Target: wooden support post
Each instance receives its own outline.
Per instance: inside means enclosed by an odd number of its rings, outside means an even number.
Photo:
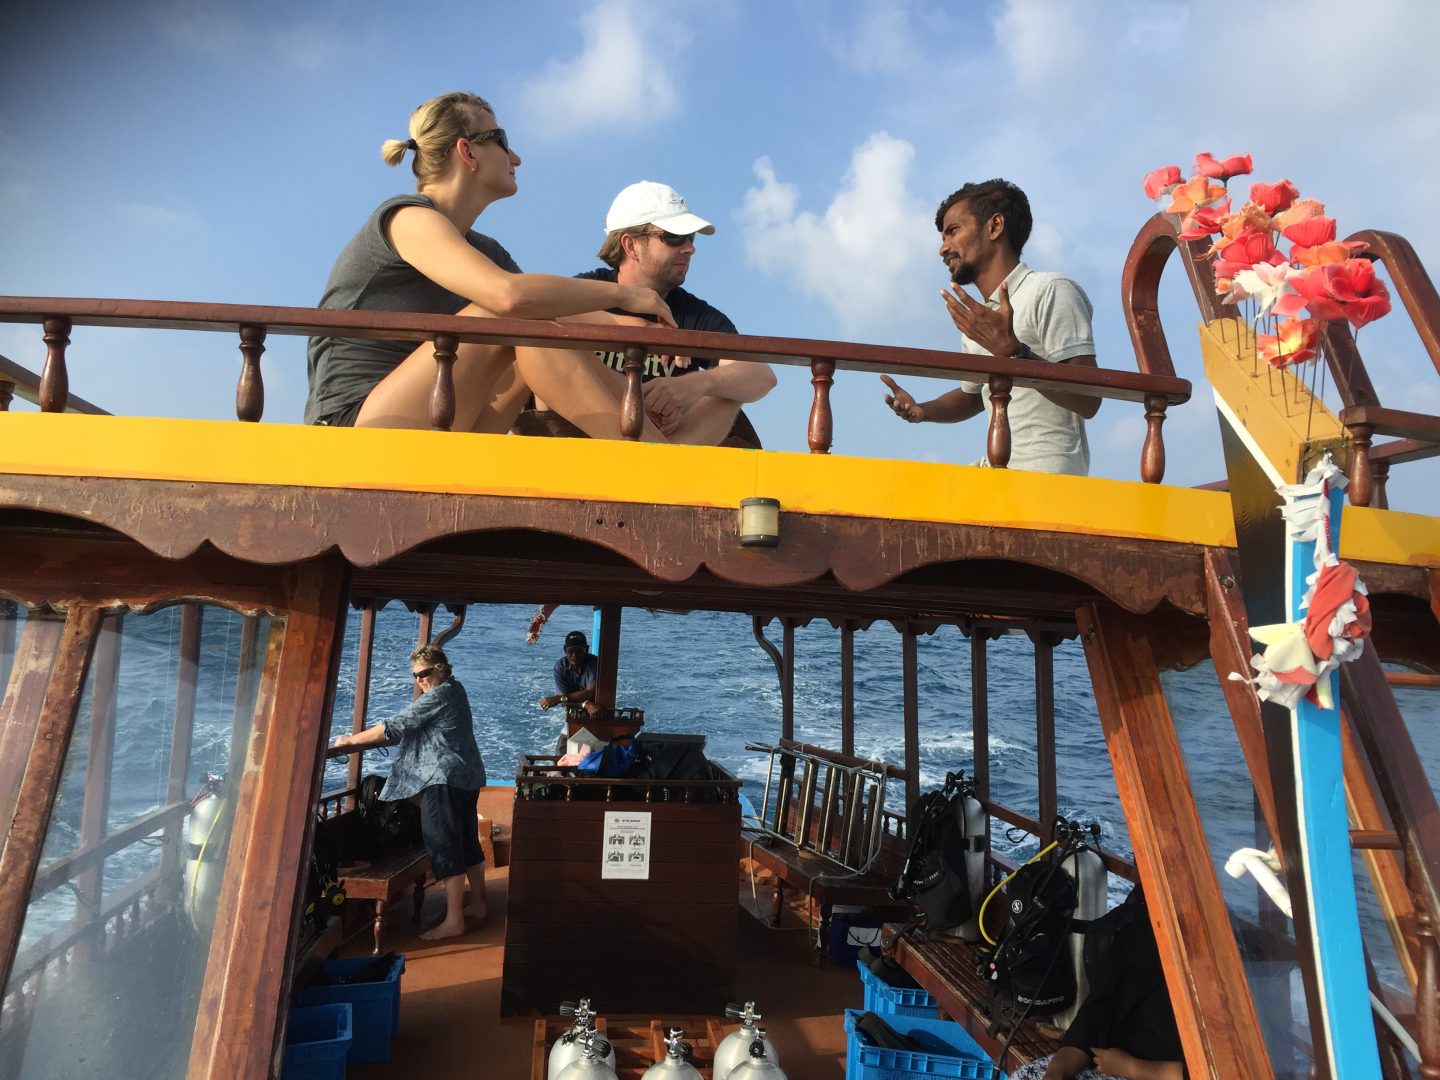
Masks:
[[[1190,1074],[1194,1078],[1270,1078],[1273,1073],[1181,751],[1142,619],[1089,601],[1077,614],[1100,717],[1149,910]]]
[[[9,411],[14,394],[14,383],[8,380],[0,380],[0,411]]]
[[[1352,505],[1363,506],[1370,505],[1372,490],[1372,473],[1370,455],[1373,439],[1373,426],[1364,424],[1354,424],[1349,427],[1352,438],[1349,497]]]
[[[1437,926],[1434,917],[1428,912],[1419,912],[1416,919],[1417,934],[1420,944],[1421,963],[1417,981],[1416,1010],[1418,1033],[1417,1041],[1420,1051],[1420,1077],[1424,1080],[1440,1080],[1440,944],[1437,940]]]
[[[1372,458],[1371,463],[1372,493],[1372,504],[1379,509],[1389,509],[1387,487],[1391,464],[1390,460],[1376,460]]]
[[[854,643],[855,623],[848,619],[842,621],[840,629],[841,729],[841,752],[847,755],[854,755]]]
[[[102,619],[94,654],[90,699],[90,731],[78,843],[81,850],[96,846],[106,835],[109,818],[119,670],[124,627],[123,616],[117,615]],[[104,865],[103,860],[76,876],[76,922],[96,931],[96,935],[83,943],[86,950],[94,946],[99,933],[104,890]]]
[[[1034,660],[1037,772],[1037,796],[1038,818],[1041,829],[1040,840],[1043,847],[1054,839],[1054,827],[1058,809],[1054,697],[1054,642],[1051,636],[1042,632],[1029,635],[1034,648]]]
[[[973,771],[977,795],[982,799],[989,799],[989,758],[987,636],[986,631],[977,626],[971,630],[972,672],[971,684],[972,694],[972,719]]]
[[[70,339],[71,321],[67,318],[48,318],[43,321],[43,337],[47,350],[38,390],[38,401],[42,412],[64,412],[68,403],[68,373],[66,365],[66,350]]]
[[[1162,431],[1168,403],[1164,395],[1147,395],[1145,399],[1145,413],[1147,429],[1142,451],[1141,464],[1141,477],[1145,483],[1159,484],[1163,479],[1166,467],[1166,457]]]
[[[620,428],[623,439],[633,441],[639,440],[643,432],[645,415],[643,395],[643,372],[646,348],[636,345],[626,346],[623,373],[625,385],[621,400]]]
[[[240,329],[240,348],[242,355],[242,368],[237,387],[236,402],[237,419],[244,422],[258,422],[263,415],[264,391],[260,360],[265,348],[266,330],[264,326],[242,325]]]
[[[200,604],[190,603],[181,607],[176,679],[175,709],[172,722],[171,749],[167,778],[167,804],[174,804],[185,798],[191,759],[201,637],[205,609]],[[183,823],[178,822],[167,826],[162,836],[161,855],[161,879],[164,888],[174,888],[179,884]]]
[[[434,340],[434,357],[436,364],[436,376],[429,407],[429,419],[432,430],[449,431],[453,425],[456,409],[456,401],[453,372],[459,340],[452,334],[437,334]]]
[[[795,661],[795,636],[796,620],[783,616],[781,620],[783,632],[781,689],[782,719],[782,727],[781,738],[794,739],[794,683]]]
[[[368,704],[371,680],[376,612],[373,600],[363,602],[358,646],[356,680],[352,718],[352,734],[364,730],[368,713]],[[347,769],[347,787],[358,788],[361,777],[363,753],[350,754]],[[344,809],[355,809],[358,800],[352,794],[344,802]]]
[[[904,762],[906,793],[905,810],[914,805],[919,796],[919,772],[918,670],[917,635],[914,626],[907,621],[902,630],[903,702]]]
[[[0,790],[0,801],[9,803],[0,819],[0,985],[7,987],[40,854],[47,832],[102,614],[97,607],[76,603],[70,607],[55,649],[40,659],[54,662],[44,668],[49,678],[37,680],[44,690],[37,714],[14,716],[7,707],[0,733],[0,749],[17,753],[23,773],[12,801]],[[40,620],[30,620],[26,626],[39,628]],[[36,634],[37,646],[48,635]],[[33,734],[32,741],[22,741],[25,733]],[[9,725],[15,723],[14,740]]]
[[[807,430],[807,441],[811,454],[829,454],[833,441],[833,416],[830,395],[836,361],[825,359],[811,359],[813,398]]]
[[[600,627],[597,648],[597,677],[594,702],[602,708],[615,709],[617,700],[616,693],[621,642],[622,606],[610,604],[600,607]]]
[[[987,458],[992,468],[1006,468],[1010,459],[1012,442],[1008,416],[1008,407],[1011,397],[1013,383],[1009,376],[991,375],[989,379],[989,395],[991,414],[987,437]]]

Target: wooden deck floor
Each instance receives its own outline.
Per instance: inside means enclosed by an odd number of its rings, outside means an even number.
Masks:
[[[346,1073],[350,1080],[375,1080],[423,1075],[440,1078],[527,1080],[531,1074],[534,1033],[533,1017],[501,1021],[499,1007],[508,867],[487,875],[490,921],[460,938],[434,944],[421,941],[407,919],[396,919],[385,945],[407,955],[407,968],[402,980],[401,1018],[388,1064],[352,1065]],[[844,1073],[843,1009],[861,1007],[862,989],[854,970],[816,963],[805,932],[790,920],[780,930],[767,929],[749,916],[741,916],[739,936],[739,995],[754,999],[790,1080],[838,1080]],[[443,902],[438,890],[427,890],[424,926],[440,918]],[[363,956],[371,945],[367,934],[351,939],[344,952]],[[743,887],[745,903],[751,904],[748,880]],[[573,995],[582,996],[586,988],[577,985]],[[604,1016],[604,1001],[594,1002]]]

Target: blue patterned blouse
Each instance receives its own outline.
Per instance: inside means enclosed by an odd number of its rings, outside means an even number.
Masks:
[[[396,760],[381,794],[382,799],[392,801],[407,798],[433,785],[444,784],[466,790],[476,790],[486,785],[486,770],[474,736],[472,714],[466,691],[453,675],[422,695],[406,708],[383,723],[387,738],[400,740]]]

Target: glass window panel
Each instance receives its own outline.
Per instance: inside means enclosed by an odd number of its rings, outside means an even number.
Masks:
[[[267,642],[284,624],[193,604],[106,618],[95,648],[29,906],[0,1024],[0,1075],[21,1080],[110,1080],[115,1076],[182,1077],[185,1073],[230,839],[235,792],[251,736]]]
[[[17,648],[26,618],[26,610],[13,601],[0,598],[0,699],[5,694],[13,667]]]

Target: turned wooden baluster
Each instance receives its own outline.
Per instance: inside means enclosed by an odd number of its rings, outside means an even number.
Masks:
[[[637,441],[643,432],[645,417],[642,380],[646,348],[636,345],[626,346],[623,367],[625,386],[621,401],[620,429],[623,439]]]
[[[43,321],[43,339],[47,347],[46,359],[42,371],[38,395],[40,408],[44,412],[64,412],[68,402],[68,373],[66,367],[65,350],[68,345],[71,322],[68,318],[48,318]]]
[[[1417,1031],[1417,1041],[1420,1052],[1419,1076],[1424,1080],[1440,1080],[1440,944],[1437,940],[1437,927],[1431,913],[1417,903],[1417,913],[1415,919],[1419,949],[1419,960],[1415,996]]]
[[[255,325],[243,325],[239,328],[242,357],[242,369],[237,386],[236,399],[237,418],[244,422],[258,422],[263,414],[264,398],[263,380],[260,367],[260,359],[265,349],[266,328]]]
[[[458,341],[453,334],[436,334],[434,341],[434,355],[437,367],[435,384],[432,393],[429,410],[429,417],[432,430],[449,431],[454,421],[456,406],[453,371]]]
[[[9,411],[11,402],[13,398],[14,386],[14,382],[4,381],[0,381],[0,411]]]
[[[1142,480],[1147,483],[1158,484],[1163,480],[1166,466],[1166,458],[1162,432],[1162,426],[1166,418],[1167,400],[1163,395],[1146,395],[1145,402],[1147,431],[1142,449],[1141,472]]]
[[[989,397],[992,411],[987,438],[987,455],[990,466],[994,468],[1007,468],[1011,455],[1011,435],[1008,418],[1008,406],[1010,401],[1013,382],[1009,376],[991,375],[989,379]]]
[[[1350,426],[1352,441],[1349,494],[1351,505],[1369,506],[1371,498],[1371,468],[1370,453],[1373,437],[1373,429],[1371,425],[1358,424]]]
[[[1387,489],[1387,485],[1391,462],[1387,460],[1372,460],[1371,465],[1372,493],[1372,504],[1379,509],[1389,509]]]
[[[836,361],[827,359],[812,359],[811,366],[814,394],[807,432],[807,443],[812,454],[828,454],[833,443],[833,416],[830,395]]]

